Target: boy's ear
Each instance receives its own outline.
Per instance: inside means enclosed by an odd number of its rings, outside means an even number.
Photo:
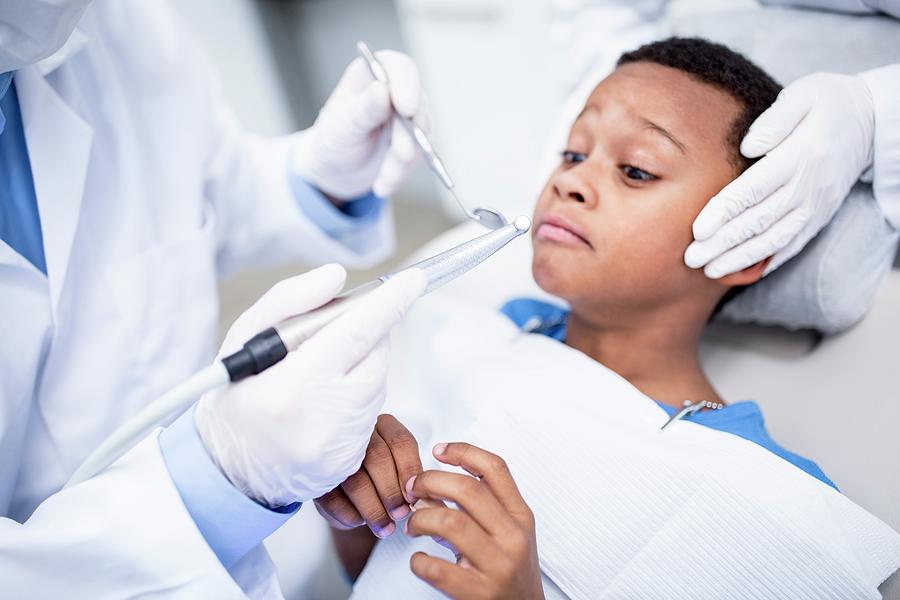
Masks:
[[[743,270],[723,277],[716,280],[720,284],[730,287],[741,286],[747,286],[757,282],[761,279],[766,269],[773,257],[771,256]]]

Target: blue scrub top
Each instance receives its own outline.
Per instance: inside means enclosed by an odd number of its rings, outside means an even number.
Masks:
[[[12,72],[0,74],[0,238],[43,273],[47,273],[41,227],[30,162],[27,149],[20,109]]]
[[[754,401],[744,401],[726,405],[721,410],[697,412],[689,418],[693,422],[714,429],[733,434],[757,444],[789,462],[809,474],[837,490],[837,487],[814,462],[790,451],[777,444],[770,436],[765,426],[764,419],[759,407]],[[501,312],[508,317],[520,328],[528,326],[528,330],[534,333],[545,335],[561,342],[565,340],[568,311],[556,305],[536,300],[523,298],[510,301],[501,308]],[[662,403],[656,403],[670,416],[676,413],[678,409]]]

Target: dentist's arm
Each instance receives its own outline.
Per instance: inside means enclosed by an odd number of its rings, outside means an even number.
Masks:
[[[900,65],[891,65],[853,76],[819,73],[802,78],[786,87],[773,105],[754,122],[740,147],[745,157],[760,159],[713,198],[696,219],[693,227],[695,240],[685,253],[685,263],[692,268],[703,268],[708,277],[718,278],[745,268],[769,256],[775,256],[767,271],[773,270],[797,254],[831,219],[854,184],[869,167],[873,167],[875,197],[889,222],[900,227]]]
[[[390,78],[390,89],[382,83],[374,80],[363,60],[357,57],[348,67],[311,127],[295,136],[291,165],[295,172],[338,204],[372,193],[379,198],[386,198],[395,193],[412,168],[417,154],[414,142],[406,131],[394,118],[394,108],[401,115],[412,118],[425,130],[429,127],[417,68],[410,57],[400,52],[386,50],[376,53]]]
[[[242,599],[251,596],[278,596],[272,572],[260,552],[247,552],[287,519],[300,502],[323,494],[359,468],[384,396],[387,352],[383,338],[422,292],[424,279],[419,272],[408,272],[389,281],[366,300],[318,333],[301,348],[264,373],[204,397],[196,414],[190,412],[166,430],[152,434],[97,476],[49,496],[22,522],[0,516],[0,575],[4,596],[20,598],[165,596]],[[242,316],[230,332],[222,351],[233,349],[246,337],[285,317],[303,312],[329,300],[343,286],[344,270],[333,265],[281,283]],[[0,437],[4,443],[17,439],[8,434]]]
[[[390,50],[377,53],[389,75],[391,87],[375,81],[360,58],[351,63],[310,128],[293,136],[288,161],[288,179],[296,202],[306,217],[329,237],[360,256],[378,253],[385,243],[385,221],[391,220],[386,204],[408,175],[417,157],[417,152],[407,132],[394,121],[395,111],[410,117],[427,128],[428,123],[417,68],[407,55]]]
[[[424,276],[416,269],[392,278],[345,315],[333,322],[278,364],[263,373],[211,393],[201,399],[194,414],[188,413],[162,434],[160,443],[171,477],[197,527],[225,567],[229,568],[282,524],[298,509],[300,503],[328,492],[359,469],[384,399],[388,362],[387,334],[424,290]],[[233,324],[220,351],[223,356],[240,347],[244,340],[290,316],[306,312],[330,300],[343,287],[345,272],[339,265],[329,265],[278,284]]]

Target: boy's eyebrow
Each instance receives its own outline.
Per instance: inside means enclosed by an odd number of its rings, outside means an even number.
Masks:
[[[659,133],[666,138],[677,147],[682,154],[687,154],[685,145],[681,142],[670,132],[656,123],[644,117],[638,117],[639,120],[644,126],[646,128]],[[599,112],[600,109],[596,106],[588,103],[578,115],[573,123],[579,121],[587,112]]]
[[[682,154],[686,154],[686,148],[676,137],[667,130],[659,125],[645,118],[641,117],[640,119],[646,128],[659,133],[669,140],[671,142],[680,150]]]

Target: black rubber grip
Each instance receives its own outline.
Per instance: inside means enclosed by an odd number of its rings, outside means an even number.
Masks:
[[[258,374],[281,361],[287,354],[287,350],[277,331],[272,327],[255,336],[245,343],[241,350],[221,360],[229,373],[230,381],[235,382],[250,376]]]

